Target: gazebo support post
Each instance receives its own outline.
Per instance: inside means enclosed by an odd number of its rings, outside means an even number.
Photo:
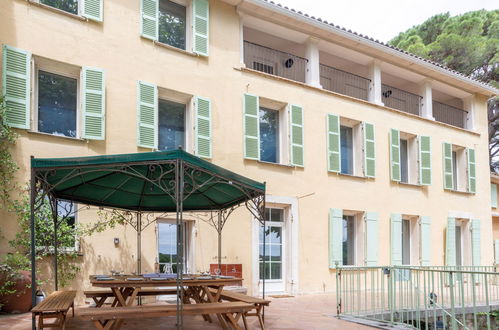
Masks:
[[[141,275],[141,245],[142,219],[142,215],[141,211],[136,213],[137,223],[137,275]]]
[[[35,223],[34,214],[35,210],[36,188],[35,172],[32,167],[31,171],[30,186],[30,227],[31,249],[31,280],[32,282],[31,287],[32,309],[36,303],[36,259],[35,252],[36,254],[35,239]],[[35,314],[32,313],[32,330],[36,330],[36,319]],[[31,160],[33,160],[34,156],[31,156]]]
[[[182,219],[183,215],[184,182],[184,175],[183,160],[176,159],[175,168],[176,187],[175,191],[176,207],[177,244],[177,258],[176,262],[177,270],[176,269],[177,276],[176,280],[177,288],[177,329],[183,329],[183,302],[184,298],[183,289],[183,223]]]
[[[51,202],[53,203],[52,209],[53,225],[54,226],[53,230],[54,230],[53,234],[54,256],[54,285],[55,291],[58,291],[58,245],[58,239],[57,234],[58,224],[57,226],[58,220],[58,205],[57,200],[58,199],[54,198]]]
[[[218,234],[218,267],[220,274],[217,275],[223,275],[221,269],[221,264],[222,254],[221,250],[222,240],[222,211],[219,211],[218,214],[218,226],[217,230]]]

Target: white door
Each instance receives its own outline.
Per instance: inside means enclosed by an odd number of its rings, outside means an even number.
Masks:
[[[265,277],[265,292],[285,292],[285,271],[286,267],[285,260],[285,232],[284,209],[276,208],[268,208],[266,211],[266,220],[265,229],[260,224],[259,233],[259,262],[260,290],[264,289],[262,282]],[[264,255],[264,246],[265,248],[265,258]],[[264,243],[265,236],[265,245]]]

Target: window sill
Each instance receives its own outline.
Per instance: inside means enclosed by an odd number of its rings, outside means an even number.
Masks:
[[[396,182],[399,184],[403,186],[414,187],[420,188],[425,186],[426,185],[422,185],[417,183],[412,183],[400,182]]]
[[[150,41],[152,41],[153,45],[157,46],[174,51],[193,57],[201,57],[201,56],[193,52],[192,52],[182,49],[166,44],[162,43],[158,41],[149,39],[143,36],[140,36],[144,39]]]
[[[468,195],[475,195],[476,193],[466,191],[462,190],[446,189],[444,187],[444,191],[445,191],[453,193]]]
[[[362,180],[375,179],[366,176],[351,174],[340,173],[334,172],[329,171],[328,173],[333,174],[344,177],[352,178],[357,179],[364,179]]]
[[[297,166],[292,165],[288,164],[276,163],[264,161],[258,160],[256,160],[256,162],[261,164],[272,165],[281,167],[292,168],[296,168]]]
[[[54,135],[52,134],[35,131],[28,130],[27,132],[30,134],[31,134],[50,137],[64,139],[73,141],[84,142],[88,140],[80,138],[64,136],[60,135]]]
[[[49,10],[54,12],[57,13],[82,21],[89,21],[87,18],[74,14],[65,11],[60,9],[55,8],[51,6],[44,4],[31,0],[25,0],[29,3],[28,4],[32,5]]]

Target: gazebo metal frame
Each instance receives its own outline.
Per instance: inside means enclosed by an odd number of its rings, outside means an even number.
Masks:
[[[212,213],[211,221],[218,234],[218,263],[221,264],[221,235],[224,224],[235,209],[243,205],[249,210],[253,217],[265,227],[265,185],[240,176],[180,150],[168,152],[160,152],[124,155],[116,155],[117,161],[109,161],[114,156],[102,156],[61,159],[37,159],[31,156],[30,202],[31,240],[31,260],[32,284],[36,282],[35,214],[46,199],[50,200],[54,223],[54,250],[55,284],[57,288],[57,232],[58,220],[57,200],[65,200],[109,210],[115,209],[130,212],[136,212],[137,216],[138,253],[140,253],[140,237],[142,229],[141,218],[143,212],[154,213],[175,213],[177,229],[177,275],[176,279],[177,291],[177,328],[182,330],[183,324],[183,264],[183,221],[184,211],[197,212],[208,211]],[[78,195],[75,189],[59,188],[77,180],[80,188],[99,188],[98,180],[114,174],[122,174],[126,179],[114,188],[104,187],[112,190],[103,198],[95,199]],[[143,184],[139,204],[132,206],[128,205],[124,207],[108,201],[113,194],[122,191],[123,186],[131,179],[140,180]],[[147,186],[151,191],[156,190],[165,196],[165,205],[146,206],[148,196],[144,193]],[[221,196],[225,194],[228,199],[222,202],[216,200],[206,192],[215,192]],[[192,203],[191,199],[202,197],[205,203],[199,207]],[[229,188],[238,193],[231,197],[223,188]],[[32,305],[34,306],[36,298],[36,288],[32,289]],[[145,155],[145,157],[137,157],[138,161],[130,160],[134,155]],[[262,296],[265,297],[265,277],[264,275]],[[93,180],[84,181],[85,176],[95,177]],[[174,201],[174,205],[166,203],[167,198]],[[147,172],[139,171],[138,167],[147,168]],[[217,213],[217,222],[213,218],[213,213]],[[267,263],[263,262],[263,274]],[[262,251],[265,261],[265,247]],[[33,316],[33,330],[35,327],[35,321]],[[265,246],[265,234],[262,241]],[[140,264],[137,269],[140,273]],[[62,175],[57,171],[63,171]],[[138,254],[139,263],[141,258]],[[185,207],[186,202],[190,203]]]

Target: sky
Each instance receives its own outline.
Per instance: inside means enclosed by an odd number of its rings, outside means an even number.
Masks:
[[[410,0],[346,0],[341,1],[335,0],[272,0],[275,2],[306,13],[351,30],[385,42],[389,41],[399,33],[423,22],[428,18],[436,14],[448,12],[453,16],[474,10],[485,9],[490,10],[499,9],[499,2],[495,0],[420,0],[416,1]]]

